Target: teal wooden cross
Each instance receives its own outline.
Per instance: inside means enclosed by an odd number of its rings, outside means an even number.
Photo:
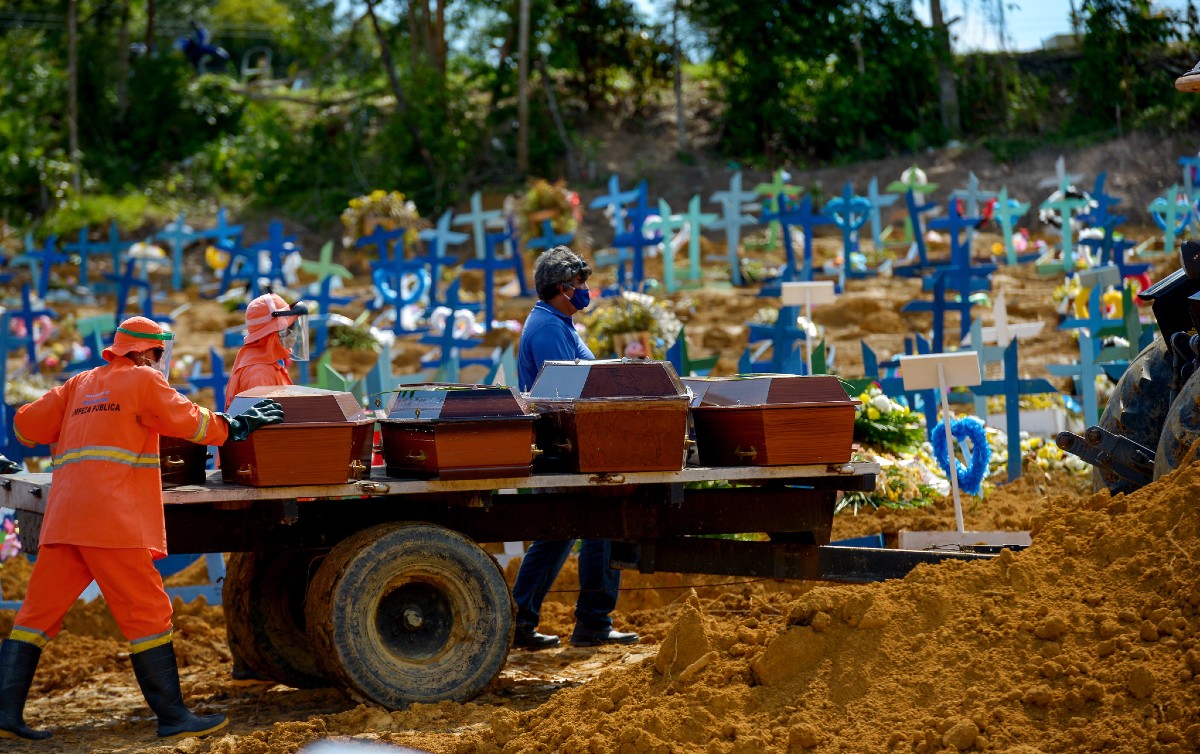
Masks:
[[[513,345],[506,346],[497,354],[492,367],[486,377],[483,384],[496,385],[501,385],[509,387],[518,387],[518,367]]]
[[[172,278],[172,286],[174,290],[182,290],[183,251],[189,245],[195,241],[206,237],[204,233],[195,231],[185,223],[185,213],[181,212],[176,221],[168,223],[160,233],[155,234],[154,239],[169,243],[171,248]]]
[[[785,171],[780,169],[773,172],[773,181],[761,183],[753,188],[756,194],[764,197],[763,202],[765,211],[772,213],[778,213],[780,209],[779,200],[780,195],[794,198],[800,195],[804,189],[786,182],[791,176]],[[779,224],[775,222],[769,224],[769,246],[773,248],[778,241]]]
[[[439,218],[434,228],[420,231],[419,237],[428,244],[428,253],[414,259],[423,263],[429,268],[430,278],[430,308],[436,307],[440,302],[438,295],[438,288],[441,277],[441,265],[454,265],[458,262],[457,258],[448,254],[449,247],[463,243],[468,239],[467,234],[450,230],[451,221],[453,215],[451,210],[446,210]]]
[[[1024,260],[1019,259],[1012,242],[1012,238],[1014,230],[1014,221],[1022,217],[1030,209],[1030,204],[1009,198],[1006,185],[999,194],[993,212],[995,218],[1000,226],[1007,264],[1012,266]]]
[[[1085,208],[1090,204],[1086,198],[1069,196],[1071,187],[1064,176],[1058,192],[1061,196],[1056,200],[1047,199],[1040,205],[1041,209],[1050,210],[1058,212],[1061,218],[1062,257],[1060,261],[1040,263],[1036,266],[1039,273],[1050,274],[1065,272],[1070,273],[1074,268],[1074,253],[1073,246],[1074,234],[1072,222],[1072,217],[1076,210],[1080,210]]]
[[[1179,158],[1178,162],[1182,167],[1183,182],[1186,195],[1194,207],[1200,199],[1200,186],[1197,186],[1195,180],[1196,170],[1200,168],[1200,154]],[[1196,227],[1200,226],[1200,212],[1194,212],[1191,216],[1191,226]]]
[[[688,224],[683,215],[673,214],[669,205],[665,199],[660,198],[658,205],[659,217],[652,217],[645,222],[644,227],[651,232],[661,234],[663,250],[662,254],[664,273],[664,286],[667,293],[672,293],[679,289],[675,277],[673,240],[676,232]]]
[[[720,354],[711,356],[694,359],[690,357],[687,342],[685,327],[681,325],[674,344],[667,350],[666,359],[671,362],[680,376],[706,376],[716,364]]]
[[[483,211],[482,206],[481,193],[477,191],[471,195],[469,202],[471,212],[464,214],[460,214],[454,222],[455,226],[470,225],[474,242],[476,259],[484,259],[486,255],[486,244],[487,224],[501,217],[502,213],[498,210]]]
[[[328,390],[343,392],[351,392],[361,403],[362,397],[361,381],[352,379],[351,375],[344,375],[333,368],[331,363],[332,349],[327,349],[317,362],[315,379],[316,387]]]
[[[846,182],[842,196],[836,197],[826,204],[822,213],[830,218],[842,232],[843,238],[842,264],[838,270],[838,292],[845,291],[845,282],[850,262],[851,255],[858,252],[858,231],[868,220],[872,205],[868,200],[855,195],[851,182]]]
[[[987,418],[986,398],[990,396],[1003,396],[1005,401],[1006,431],[1009,443],[1008,462],[1008,482],[1013,481],[1021,476],[1020,427],[1020,411],[1019,400],[1022,395],[1055,394],[1059,392],[1048,380],[1041,378],[1020,378],[1018,368],[1018,340],[1014,338],[1006,347],[996,347],[1000,352],[1000,360],[1003,365],[1003,375],[1002,379],[986,380],[969,389],[976,400],[976,416]],[[980,372],[985,374],[983,357],[981,353]],[[979,408],[982,401],[982,412]]]
[[[689,200],[688,211],[682,217],[689,230],[688,248],[689,260],[688,279],[691,284],[698,286],[703,285],[703,275],[701,267],[701,228],[716,220],[718,215],[710,213],[701,213],[700,208],[701,197],[697,194]]]
[[[878,187],[878,180],[877,176],[872,176],[868,185],[867,200],[870,204],[870,218],[873,246],[876,252],[881,252],[883,248],[882,231],[884,227],[882,217],[881,209],[892,206],[900,198],[900,194],[892,193],[880,193]]]
[[[1155,199],[1147,208],[1151,213],[1155,221],[1164,232],[1162,250],[1164,254],[1171,255],[1175,254],[1175,244],[1176,236],[1186,228],[1190,221],[1192,210],[1191,204],[1187,197],[1180,198],[1180,189],[1178,184],[1173,184],[1165,195]]]
[[[301,270],[316,277],[316,282],[319,283],[332,276],[345,280],[353,280],[353,273],[343,266],[333,262],[333,251],[334,245],[332,241],[327,241],[319,251],[317,260],[303,260],[300,266]]]
[[[722,210],[720,218],[710,223],[709,227],[720,228],[725,231],[727,251],[730,267],[732,283],[737,286],[743,285],[739,253],[741,228],[745,226],[755,224],[757,220],[743,212],[743,206],[757,197],[756,192],[744,191],[742,187],[742,174],[740,170],[734,173],[730,180],[729,189],[712,193],[710,201],[720,204]]]

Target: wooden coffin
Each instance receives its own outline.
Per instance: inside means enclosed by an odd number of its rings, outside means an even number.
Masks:
[[[194,443],[184,439],[164,436],[160,436],[159,447],[160,469],[163,489],[186,485],[201,485],[205,484],[208,455],[208,446]]]
[[[314,484],[340,484],[369,475],[372,431],[376,418],[362,408],[351,393],[296,385],[256,387],[241,393],[230,404],[229,413],[236,416],[264,398],[275,400],[284,407],[283,423],[260,428],[243,441],[226,443],[219,448],[223,482],[263,487]]]
[[[727,378],[684,378],[684,383],[693,390],[692,414],[700,463],[705,466],[790,465],[845,463],[851,460],[856,400],[850,399],[835,376],[762,375]]]
[[[405,387],[397,392],[380,423],[382,451],[388,476],[451,479],[471,479],[521,477],[530,475],[533,456],[533,416],[527,414],[515,389],[510,387],[437,383],[427,383]]]
[[[534,424],[537,447],[543,452],[535,466],[538,470],[589,473],[609,473],[643,471],[677,471],[683,469],[687,429],[687,392],[670,363],[665,361],[634,361],[621,359],[586,362],[546,362],[526,398],[529,410],[538,416]]]

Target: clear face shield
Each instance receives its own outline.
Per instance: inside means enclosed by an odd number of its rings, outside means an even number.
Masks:
[[[274,318],[287,318],[278,333],[282,345],[292,361],[309,361],[309,352],[308,310],[303,303],[298,303],[290,309],[282,311],[275,311],[270,315]]]
[[[160,372],[166,378],[170,379],[170,368],[174,346],[173,333],[164,333],[161,341],[152,348],[142,351],[141,354],[144,359],[144,364]]]

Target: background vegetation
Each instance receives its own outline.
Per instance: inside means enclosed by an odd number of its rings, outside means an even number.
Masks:
[[[595,146],[589,135],[597,122],[639,124],[692,88],[709,93],[711,122],[687,123],[678,157],[689,159],[689,131],[715,128],[714,147],[730,159],[757,166],[843,162],[919,150],[955,139],[986,144],[1001,160],[1016,158],[1037,144],[1099,139],[1136,128],[1181,128],[1200,124],[1200,98],[1164,99],[1161,81],[1192,66],[1198,15],[1191,4],[1182,14],[1156,10],[1143,0],[1085,0],[1080,7],[1078,45],[1067,51],[944,56],[938,43],[946,26],[925,27],[908,1],[876,0],[749,3],[739,0],[664,0],[654,21],[641,15],[630,0],[528,0],[530,19],[528,167],[518,166],[518,14],[523,0],[208,0],[0,0],[0,219],[15,228],[68,234],[83,224],[168,210],[174,202],[203,198],[266,207],[302,216],[336,216],[348,198],[377,188],[400,189],[428,216],[482,186],[511,187],[527,175],[577,178]],[[231,60],[191,65],[178,47],[201,24]],[[243,74],[270,54],[270,74]]]

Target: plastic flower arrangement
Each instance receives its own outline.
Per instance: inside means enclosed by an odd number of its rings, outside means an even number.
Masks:
[[[561,234],[572,233],[578,228],[582,215],[582,207],[579,195],[567,188],[565,181],[559,180],[553,184],[543,179],[533,179],[528,188],[516,203],[515,210],[518,226],[525,240],[542,235],[542,221],[549,220],[555,233]]]
[[[625,333],[648,333],[652,350],[651,358],[663,359],[676,340],[681,324],[672,311],[650,295],[624,291],[621,296],[603,300],[596,308],[594,314],[582,322],[586,328],[588,346],[599,359],[617,355],[613,335]]]
[[[880,464],[881,472],[877,477],[876,490],[845,493],[837,503],[836,512],[848,511],[856,514],[859,508],[888,508],[901,509],[922,507],[932,504],[936,499],[949,493],[949,485],[930,471],[930,467],[917,456],[913,457],[895,458],[886,455],[866,454],[856,454],[854,460],[871,461]]]
[[[877,384],[873,384],[857,397],[860,403],[856,408],[854,431],[854,440],[860,444],[873,446],[887,452],[911,452],[923,443],[925,433],[922,424],[922,416],[888,397]]]
[[[350,248],[359,239],[370,234],[380,224],[391,230],[405,228],[404,242],[409,248],[418,241],[420,230],[428,225],[421,217],[415,204],[402,193],[397,191],[374,190],[369,194],[350,199],[347,207],[341,214],[341,220],[345,230],[343,237],[343,247]]]

